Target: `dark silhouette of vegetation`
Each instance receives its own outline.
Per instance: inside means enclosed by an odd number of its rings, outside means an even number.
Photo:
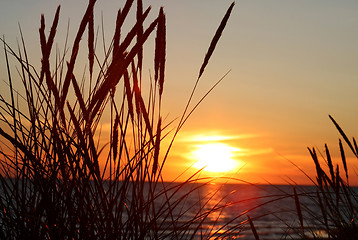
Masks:
[[[301,169],[295,164],[307,177],[311,182],[313,186],[309,191],[302,187],[297,185],[292,185],[293,189],[293,193],[283,193],[281,197],[290,197],[295,205],[295,211],[292,216],[296,221],[290,222],[284,221],[288,228],[285,234],[283,234],[282,239],[332,239],[337,240],[358,239],[358,187],[350,185],[349,178],[349,168],[347,164],[347,156],[340,138],[338,142],[340,153],[340,160],[335,165],[327,144],[325,144],[325,154],[319,153],[318,155],[315,148],[308,148],[308,149],[313,160],[316,171],[316,178],[313,179],[305,173],[304,169]],[[358,156],[358,146],[354,137],[351,141],[333,117],[329,117],[339,132],[344,141],[356,159]],[[260,238],[256,232],[256,228],[253,224],[251,219],[249,218],[250,225],[256,239]],[[324,161],[323,165],[319,159],[320,154]]]
[[[316,208],[321,210],[318,212],[313,212],[311,208],[299,204],[297,192],[295,192],[297,211],[298,216],[306,215],[304,219],[300,218],[300,223],[301,227],[298,232],[302,239],[307,239],[307,233],[315,238],[336,239],[342,240],[345,239],[358,239],[358,227],[356,223],[358,219],[358,195],[357,188],[350,185],[348,168],[346,159],[347,159],[341,138],[339,140],[340,160],[335,165],[327,144],[325,146],[325,155],[321,154],[324,161],[323,166],[320,162],[315,148],[308,148],[315,165],[316,171],[316,179],[312,181],[316,187],[316,192],[312,193],[302,193],[300,197],[309,197]],[[358,148],[354,137],[351,142],[340,126],[331,115],[329,117],[355,157],[358,157]],[[320,234],[317,234],[317,229],[320,229]],[[343,166],[343,171],[339,169]]]
[[[245,210],[223,224],[218,222],[223,209],[252,199],[239,199],[234,202],[226,203],[225,196],[213,202],[216,192],[209,193],[203,198],[190,198],[199,189],[211,183],[212,179],[199,179],[200,170],[182,183],[165,183],[162,178],[162,172],[170,150],[179,131],[198,106],[222,79],[218,80],[198,102],[193,104],[192,100],[204,71],[208,64],[232,11],[234,3],[227,10],[210,44],[192,91],[177,125],[173,127],[174,122],[166,122],[161,115],[162,95],[164,91],[166,54],[166,16],[162,7],[154,20],[149,21],[150,7],[144,8],[142,1],[127,0],[117,14],[115,32],[102,60],[96,52],[98,37],[95,33],[94,9],[96,1],[90,0],[71,47],[66,36],[63,53],[53,47],[60,18],[60,5],[56,10],[48,35],[44,17],[42,14],[39,31],[41,52],[41,69],[37,70],[31,64],[28,57],[25,42],[20,29],[21,40],[16,51],[2,38],[8,75],[9,99],[0,94],[0,239],[188,239],[235,238],[243,229],[243,224],[248,224],[255,239],[260,239],[260,229],[256,229],[254,222],[267,214],[251,216],[250,211],[283,199],[292,198],[295,208],[294,216],[298,220],[292,225],[286,223],[290,229],[281,238],[320,239],[357,239],[358,198],[357,189],[349,185],[349,168],[343,142],[339,140],[341,163],[335,165],[327,145],[325,147],[324,166],[320,161],[315,148],[309,148],[316,170],[316,179],[312,181],[315,191],[305,192],[298,186],[293,186],[293,192],[272,196],[261,196],[262,203]],[[151,35],[155,35],[154,64],[154,77],[143,77],[144,45]],[[358,148],[355,138],[351,142],[337,122],[329,116],[352,153],[358,158]],[[88,68],[79,82],[78,71],[80,49],[86,52]],[[123,29],[130,11],[135,11],[136,21],[124,35]],[[163,140],[172,132],[169,147],[164,149],[162,145]],[[17,77],[12,73],[14,60],[17,64]],[[311,205],[302,204],[303,199],[310,199]],[[104,120],[110,122],[109,128],[103,125]],[[20,82],[24,89],[16,89]],[[187,199],[198,199],[193,202]]]
[[[238,223],[228,231],[220,232],[214,228],[215,221],[210,223],[212,227],[203,229],[210,215],[225,207],[225,203],[220,201],[212,208],[202,199],[188,205],[185,201],[194,190],[208,183],[202,183],[182,194],[182,190],[186,184],[196,182],[198,177],[194,175],[183,183],[164,183],[161,175],[168,153],[176,135],[198,104],[190,109],[191,97],[178,125],[174,130],[174,136],[168,149],[163,149],[161,145],[163,139],[168,137],[170,124],[163,120],[161,114],[161,104],[165,78],[166,42],[166,17],[162,7],[156,18],[147,24],[151,7],[144,8],[141,0],[127,0],[117,14],[115,31],[110,45],[102,59],[96,54],[97,38],[95,32],[94,12],[95,0],[90,0],[71,47],[67,35],[63,53],[53,47],[60,18],[60,5],[57,9],[47,37],[45,19],[42,14],[39,32],[42,57],[40,71],[36,70],[29,61],[23,35],[16,51],[3,39],[11,99],[0,96],[0,133],[1,137],[0,182],[0,238],[5,239],[189,239],[196,237],[229,236],[242,228]],[[155,35],[154,80],[142,76],[143,48],[150,35]],[[233,7],[233,2],[224,17],[210,45],[199,74],[199,80],[225,27]],[[80,49],[87,54],[88,68],[81,81],[76,70],[81,58]],[[9,57],[17,61],[17,69],[24,91],[15,88],[12,62]],[[135,12],[136,21],[127,33],[123,35],[123,27],[132,8]],[[188,218],[185,213],[194,206],[200,206],[196,214]],[[101,120],[108,117],[111,126],[106,129]],[[82,39],[87,39],[87,48],[83,47]]]

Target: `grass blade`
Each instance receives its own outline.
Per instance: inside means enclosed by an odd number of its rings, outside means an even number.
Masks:
[[[259,240],[260,239],[258,234],[256,230],[256,226],[255,228],[254,224],[249,215],[247,215],[248,221],[250,225],[250,227],[254,235],[255,239],[255,240]]]
[[[339,125],[333,118],[330,114],[329,117],[334,124],[337,129],[341,135],[352,151],[355,155],[357,158],[358,156],[357,152],[346,135],[342,129]]]
[[[161,136],[161,119],[160,117],[157,126],[157,131],[155,143],[154,150],[153,167],[152,174],[154,177],[156,173],[158,168],[158,161],[160,148]]]
[[[118,140],[119,136],[118,133],[118,129],[120,118],[120,117],[118,114],[115,119],[115,120],[113,128],[113,135],[112,133],[113,138],[112,142],[113,158],[115,162],[117,157],[118,151]]]
[[[143,19],[142,21],[143,15],[143,4],[142,0],[137,0],[137,5],[136,18],[137,22],[139,22],[141,23],[137,31],[137,41],[142,37],[143,33]],[[138,67],[140,76],[141,76],[142,70],[143,52],[143,47],[141,47],[138,52]]]
[[[232,10],[235,4],[235,2],[233,2],[230,6],[220,24],[212,40],[208,50],[204,59],[204,61],[200,69],[198,78],[200,78],[204,71],[206,66],[207,65],[212,54],[213,53],[218,41],[220,41],[219,40],[224,29],[228,20]]]
[[[94,56],[94,15],[93,10],[94,12],[93,8],[89,15],[88,33],[88,45],[89,53],[88,57],[89,59],[89,63],[90,79],[91,77],[93,72]],[[89,0],[92,1],[94,0]]]
[[[341,156],[341,158],[345,172],[346,178],[348,182],[348,171],[346,159],[344,150],[341,139],[339,139],[339,145]]]
[[[49,50],[48,54],[49,54],[53,44],[56,32],[56,31],[58,25],[60,10],[60,4],[57,8],[53,22],[50,32],[47,42],[47,49]]]
[[[334,187],[335,185],[335,177],[332,161],[329,150],[327,144],[325,144],[326,155],[327,157],[327,161],[331,176],[331,181]]]
[[[302,233],[304,233],[304,230],[303,219],[301,207],[299,199],[295,186],[293,187],[295,203],[297,215],[298,215],[301,229]]]

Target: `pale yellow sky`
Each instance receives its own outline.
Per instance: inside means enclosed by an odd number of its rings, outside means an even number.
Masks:
[[[251,181],[281,183],[289,177],[301,183],[306,179],[289,160],[301,167],[308,173],[312,173],[314,166],[306,147],[317,147],[323,152],[325,143],[329,144],[332,153],[339,161],[338,132],[328,118],[329,113],[343,126],[349,137],[357,136],[358,130],[357,92],[358,88],[358,14],[358,2],[325,0],[310,1],[262,0],[243,0],[237,2],[227,26],[206,71],[201,80],[194,102],[198,100],[215,82],[229,70],[232,70],[222,83],[213,91],[192,116],[179,134],[168,160],[165,175],[166,179],[171,180],[187,167],[189,160],[183,156],[195,149],[190,141],[192,135],[225,136],[229,138],[216,141],[245,150],[249,154],[238,156],[244,165],[237,174],[230,173],[232,176]],[[163,5],[167,16],[167,66],[163,108],[163,115],[168,116],[167,121],[174,119],[180,115],[188,98],[208,46],[215,31],[231,1],[206,0],[202,1],[153,1],[146,1],[145,5],[153,5],[152,17],[156,15],[159,6]],[[45,13],[47,21],[51,22],[57,5],[62,4],[58,42],[62,44],[69,17],[72,35],[77,29],[77,24],[85,8],[86,1],[5,0],[0,3],[0,34],[5,36],[8,41],[15,44],[18,33],[18,22],[21,24],[30,55],[34,60],[35,65],[39,66],[38,28],[41,13]],[[98,1],[96,10],[98,26],[103,15],[106,36],[111,36],[116,12],[121,5],[120,1]],[[145,64],[145,74],[153,70],[152,57]],[[4,73],[3,54],[1,51],[1,81],[5,80]],[[150,56],[152,46],[148,45],[148,50],[144,53]]]

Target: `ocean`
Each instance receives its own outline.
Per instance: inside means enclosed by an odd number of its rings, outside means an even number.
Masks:
[[[193,183],[189,184],[185,184],[179,189],[175,187],[173,189],[174,197],[170,200],[175,203],[177,199],[181,199],[180,204],[174,205],[173,216],[171,219],[178,219],[178,226],[185,226],[185,221],[197,218],[200,224],[195,223],[190,226],[186,232],[185,239],[193,233],[195,234],[194,239],[239,239],[248,240],[255,239],[252,229],[247,221],[249,216],[260,239],[265,240],[290,239],[299,239],[300,225],[295,198],[293,192],[293,186],[285,185],[227,184],[208,184]],[[306,235],[311,237],[316,236],[324,237],[325,233],[320,226],[320,209],[314,197],[316,192],[314,186],[295,186],[298,196],[298,200],[303,216],[305,226],[309,228],[310,232],[306,231]],[[168,233],[167,239],[172,239],[171,233],[172,229],[169,226],[166,230]],[[166,188],[170,188],[171,184],[167,184]],[[171,196],[169,190],[167,196]],[[158,207],[163,206],[158,203]]]
[[[303,239],[299,237],[303,232],[307,239],[320,237],[324,239],[327,235],[324,226],[335,226],[332,221],[347,223],[348,228],[357,219],[358,197],[357,187],[348,189],[343,187],[338,191],[325,190],[324,195],[319,195],[315,186],[264,185],[252,184],[245,184],[193,183],[155,183],[141,182],[136,184],[120,182],[113,182],[119,187],[110,192],[110,183],[106,184],[104,191],[108,198],[102,203],[94,190],[95,197],[89,202],[90,206],[73,205],[69,204],[80,200],[71,198],[70,202],[64,200],[62,192],[57,196],[65,215],[58,215],[64,219],[72,213],[64,211],[71,207],[75,207],[86,212],[88,208],[96,214],[102,214],[103,218],[93,219],[95,224],[102,228],[102,223],[97,220],[106,221],[104,224],[112,226],[120,226],[116,234],[122,239],[230,239],[256,240],[254,231],[260,240],[295,239]],[[22,205],[17,205],[16,199],[12,199],[13,204],[6,209],[11,210],[18,207],[20,212]],[[138,231],[143,237],[134,237],[132,231]],[[76,222],[76,228],[81,229],[82,221]],[[87,189],[93,189],[97,185],[92,182]],[[322,203],[322,197],[331,201]],[[125,189],[121,196],[120,189]],[[41,195],[34,195],[36,200]],[[105,208],[103,203],[109,204]],[[295,188],[297,195],[293,194]]]

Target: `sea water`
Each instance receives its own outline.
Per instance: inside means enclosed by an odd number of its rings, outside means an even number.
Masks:
[[[298,210],[299,205],[303,216],[304,227],[310,231],[304,233],[307,235],[325,237],[323,225],[322,210],[317,200],[316,186],[295,186],[299,198],[293,194],[293,186],[287,185],[230,184],[197,183],[156,183],[155,190],[151,195],[149,189],[153,189],[153,184],[145,183],[138,193],[145,203],[147,198],[150,207],[149,218],[155,219],[156,227],[160,234],[160,239],[174,239],[173,232],[179,233],[175,239],[243,239],[248,240],[255,239],[252,229],[255,229],[261,240],[292,239],[299,239],[300,225]],[[119,202],[130,209],[132,188],[128,190],[125,202]],[[152,209],[155,214],[155,218],[150,217]],[[248,222],[249,216],[252,221],[254,228]],[[124,213],[122,218],[131,218]],[[128,187],[139,186],[129,184]],[[122,219],[124,223],[127,219]]]
[[[184,196],[180,203],[171,211],[175,219],[179,219],[178,224],[197,217],[202,220],[198,226],[195,222],[186,233],[190,237],[191,231],[195,233],[197,239],[205,238],[218,239],[243,239],[247,240],[255,239],[252,228],[248,222],[248,216],[250,217],[255,229],[261,240],[292,239],[299,239],[300,225],[297,209],[297,204],[293,192],[293,186],[285,185],[230,184],[204,184],[197,183],[193,184],[185,184],[178,189],[174,187],[176,196],[171,199],[174,202]],[[310,213],[304,216],[304,220],[310,220],[310,222],[303,223],[310,228],[310,232],[305,233],[308,235],[314,235],[324,237],[325,233],[320,226],[320,209],[314,198],[316,192],[314,186],[295,186],[298,196],[298,201],[302,213]],[[168,239],[171,239],[170,234],[171,229],[168,227]],[[312,213],[316,215],[317,219],[312,219]],[[165,187],[173,186],[176,183],[168,184]],[[316,221],[312,227],[312,221]],[[224,233],[223,237],[220,236]]]

